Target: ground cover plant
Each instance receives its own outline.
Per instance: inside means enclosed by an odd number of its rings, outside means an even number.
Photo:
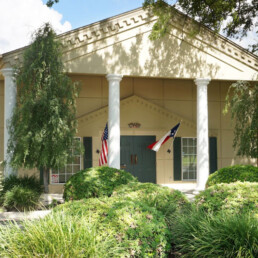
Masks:
[[[114,189],[112,196],[118,196],[122,198],[130,198],[134,200],[137,200],[151,207],[153,207],[162,213],[165,217],[168,225],[170,221],[170,217],[174,214],[173,213],[179,210],[185,210],[191,205],[185,195],[180,192],[180,191],[161,186],[161,185],[150,183],[131,182],[125,185],[121,185]]]
[[[0,193],[0,204],[9,211],[12,210],[20,210],[18,211],[30,210],[36,208],[39,203],[39,199],[41,194],[43,193],[43,189],[41,184],[39,180],[34,176],[28,176],[18,177],[15,175],[11,175],[3,180],[2,185],[3,185],[2,190]]]
[[[55,208],[50,216],[35,222],[26,222],[22,224],[22,228],[12,225],[5,227],[0,227],[0,255],[6,257],[16,257],[20,256],[39,257],[111,257],[166,257],[170,247],[171,234],[167,227],[163,214],[139,201],[124,197],[118,197],[113,197],[91,198],[72,202],[68,202]]]
[[[242,182],[235,182],[237,183],[225,184],[220,184],[212,186],[205,190],[195,197],[195,203],[197,207],[203,209],[208,212],[218,212],[222,210],[228,212],[237,214],[247,212],[255,212],[258,216],[258,183]]]
[[[128,172],[121,170],[103,166],[104,167],[95,167],[80,171],[71,177],[67,182],[64,187],[64,198],[66,201],[71,200],[79,200],[85,198],[97,197],[104,196],[109,196],[113,193],[114,188],[120,185],[126,184],[132,181],[136,181],[138,180]]]
[[[244,182],[245,181],[254,182],[258,182],[258,167],[256,167],[249,165],[234,165],[236,166],[231,166],[222,168],[210,175],[207,182],[207,187],[217,184],[222,183],[230,183],[238,181]]]

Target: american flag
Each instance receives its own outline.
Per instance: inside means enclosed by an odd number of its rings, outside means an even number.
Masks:
[[[108,158],[108,142],[107,144],[108,138],[108,125],[106,124],[101,140],[102,142],[102,148],[100,154],[99,162],[99,166],[101,166],[105,164],[107,164]]]

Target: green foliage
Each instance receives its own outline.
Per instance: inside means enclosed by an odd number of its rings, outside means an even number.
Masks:
[[[4,169],[2,165],[3,163],[1,160],[0,165],[0,195],[1,197],[1,193],[3,189],[3,185],[2,182],[4,178]]]
[[[60,1],[58,0],[48,0],[46,4],[48,7],[52,7],[54,3],[58,3]]]
[[[6,210],[10,211],[11,210],[26,211],[31,210],[37,207],[39,201],[40,195],[38,192],[28,187],[21,186],[17,185],[19,186],[15,186],[10,190],[5,193],[4,198],[3,207],[7,209]]]
[[[173,23],[171,17],[177,13],[176,8],[180,10],[186,15],[184,24],[186,24],[187,17],[190,17],[199,22],[200,25],[206,26],[218,33],[222,28],[228,37],[239,38],[247,36],[247,32],[252,31],[257,32],[255,25],[255,20],[257,16],[258,6],[257,1],[241,0],[224,1],[224,0],[211,1],[191,0],[143,0],[143,7],[159,18],[154,25],[150,37],[152,39],[157,39],[163,36],[171,30]],[[258,43],[254,45],[249,46],[254,53],[257,49]],[[196,34],[197,30],[193,25],[191,34]]]
[[[39,29],[35,34],[33,42],[24,52],[22,67],[16,68],[15,78],[17,82],[17,104],[15,108],[9,125],[10,139],[8,145],[8,152],[11,158],[11,166],[19,168],[19,167],[45,169],[63,167],[66,163],[69,155],[69,151],[72,146],[77,124],[75,117],[76,111],[76,103],[75,99],[78,94],[77,86],[64,73],[64,67],[61,59],[62,55],[62,47],[60,42],[56,39],[56,35],[48,23],[43,28]]]
[[[0,194],[0,205],[2,205],[8,210],[26,210],[34,208],[38,204],[39,198],[43,191],[42,187],[39,180],[34,176],[29,176],[19,177],[12,175],[3,180],[2,185],[3,183],[3,188]]]
[[[113,250],[109,248],[114,247],[116,239],[106,233],[106,238],[101,238],[102,242],[98,241],[98,233],[94,224],[90,222],[90,217],[80,218],[59,212],[60,213],[51,214],[45,218],[37,221],[31,221],[27,220],[20,223],[22,226],[11,223],[6,226],[0,226],[0,256],[3,257],[100,257],[107,258],[110,253],[112,258]]]
[[[64,187],[64,198],[66,201],[71,200],[79,200],[85,198],[97,197],[104,196],[109,196],[113,193],[114,188],[122,184],[126,184],[131,181],[137,181],[137,179],[127,172],[120,170],[108,167],[94,167],[84,170],[80,171],[72,176],[67,182]]]
[[[195,203],[197,207],[209,212],[218,212],[223,211],[236,214],[251,212],[258,214],[257,208],[258,206],[258,183],[243,182],[235,182],[237,183],[225,184],[220,184],[212,186],[205,190],[195,197]]]
[[[210,175],[207,182],[207,187],[217,184],[222,183],[232,183],[238,181],[244,182],[245,181],[254,182],[258,182],[258,167],[256,167],[249,165],[234,165],[236,166],[231,166],[222,168]]]
[[[42,186],[40,183],[39,179],[38,179],[34,176],[30,176],[26,175],[21,177],[17,177],[16,175],[10,175],[10,176],[5,178],[3,181],[3,189],[2,194],[4,194],[8,191],[12,189],[13,187],[18,186],[27,187],[40,194],[43,192]]]
[[[245,213],[246,214],[236,214],[220,213],[215,216],[214,215],[193,209],[192,211],[184,214],[179,214],[173,219],[172,233],[172,243],[174,247],[174,253],[181,257],[229,257],[257,257],[258,243],[258,227],[257,218]]]
[[[177,190],[171,189],[167,187],[163,187],[159,185],[151,183],[146,183],[132,182],[125,185],[122,185],[116,188],[111,196],[116,196],[124,198],[129,198],[133,200],[137,200],[142,203],[154,208],[159,211],[165,216],[167,223],[169,223],[171,217],[176,211],[185,209],[189,207],[189,202],[183,193]]]
[[[257,106],[258,100],[258,83],[252,84],[248,82],[238,81],[230,86],[226,99],[226,105],[224,111],[226,114],[230,109],[231,115],[231,120],[235,122],[234,131],[234,135],[233,146],[237,151],[237,155],[242,156],[247,156],[253,158],[258,158],[258,110]]]
[[[50,216],[35,222],[26,222],[22,225],[22,229],[17,226],[13,225],[6,227],[0,227],[0,257],[28,257],[112,257],[166,257],[166,252],[170,246],[170,240],[171,234],[167,228],[163,216],[153,208],[144,205],[139,202],[115,197],[104,197],[99,199],[94,198],[66,203],[55,208]]]
[[[164,216],[154,208],[148,206],[140,201],[125,197],[116,196],[116,197],[91,198],[78,201],[68,202],[55,208],[55,211],[59,212],[63,212],[72,216],[90,217],[92,223],[96,226],[100,241],[109,235],[113,236],[116,240],[115,246],[112,248],[119,250],[115,257],[130,257],[130,255],[137,257],[156,257],[159,255],[164,258],[165,252],[169,249],[170,243],[170,236],[171,234],[166,225]]]

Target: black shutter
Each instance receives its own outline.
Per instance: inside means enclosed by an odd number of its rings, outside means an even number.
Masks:
[[[43,172],[43,168],[41,168],[40,171],[40,184],[43,185],[44,185]]]
[[[92,137],[83,137],[84,151],[84,169],[92,167]]]
[[[182,180],[181,175],[181,137],[176,137],[173,144],[174,160],[174,181],[180,181]]]
[[[209,137],[209,156],[210,174],[216,171],[217,171],[217,138],[215,137]]]

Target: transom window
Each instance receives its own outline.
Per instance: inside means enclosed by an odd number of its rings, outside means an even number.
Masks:
[[[189,181],[196,180],[196,176],[197,156],[197,139],[195,138],[183,138],[181,139],[182,153],[182,179],[186,181]]]
[[[76,150],[73,146],[71,150],[71,155],[68,162],[65,166],[64,168],[56,169],[57,170],[52,169],[51,172],[51,184],[59,184],[66,183],[71,176],[81,170],[81,156],[79,150]],[[76,136],[75,141],[81,141],[81,138],[77,137]]]

